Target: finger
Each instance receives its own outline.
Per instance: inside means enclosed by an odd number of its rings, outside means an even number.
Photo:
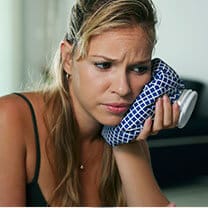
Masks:
[[[150,116],[145,122],[142,130],[136,139],[137,140],[143,140],[147,139],[151,132],[152,126],[152,119]]]
[[[172,123],[173,123],[173,127],[176,127],[177,126],[180,114],[180,108],[177,102],[175,102],[172,107],[173,120]]]
[[[160,131],[163,127],[163,103],[161,98],[159,98],[156,103],[155,110],[154,123],[153,121],[152,133],[154,134],[156,132]]]
[[[163,98],[163,112],[164,110],[163,119],[163,126],[164,128],[168,128],[168,127],[172,126],[173,119],[172,116],[172,105],[168,96],[166,95],[164,95]]]

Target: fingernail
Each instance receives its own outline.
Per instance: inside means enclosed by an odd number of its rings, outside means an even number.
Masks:
[[[152,116],[148,117],[147,121],[148,123],[148,125],[152,125],[152,117],[150,117]]]
[[[179,103],[176,101],[178,100],[174,101],[174,104],[178,106],[179,106]]]
[[[169,99],[168,98],[168,97],[165,93],[163,96],[164,101],[165,100]]]
[[[164,102],[170,103],[171,102],[169,97],[166,93],[163,97]]]
[[[177,101],[174,101],[173,105],[174,107],[174,108],[178,109],[176,108],[180,108],[180,107]]]
[[[160,96],[157,100],[156,104],[159,105],[161,104],[161,100]]]

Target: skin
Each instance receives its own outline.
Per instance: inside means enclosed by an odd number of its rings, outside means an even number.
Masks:
[[[88,55],[86,58],[76,61],[77,60],[72,60],[70,65],[65,65],[66,72],[70,74],[69,86],[71,95],[74,103],[76,114],[80,123],[81,128],[88,128],[85,122],[92,124],[97,128],[97,124],[100,123],[106,125],[117,125],[121,120],[128,109],[142,89],[145,84],[150,81],[151,75],[150,65],[151,55],[151,48],[144,37],[144,33],[141,28],[124,28],[122,29],[115,29],[111,31],[105,32],[92,38],[89,45]],[[127,105],[126,110],[120,113],[113,113],[108,110],[108,105],[115,104],[123,104]],[[65,42],[62,47],[66,47],[70,52],[70,45]],[[147,70],[143,72],[138,66],[147,66]]]
[[[80,60],[73,59],[71,55],[71,47],[69,43],[64,40],[61,44],[61,51],[64,69],[70,75],[69,80],[69,87],[75,109],[75,113],[77,118],[80,129],[81,149],[81,162],[89,158],[85,172],[79,174],[82,188],[81,197],[84,206],[99,206],[98,186],[101,173],[101,161],[104,141],[99,140],[100,136],[99,134],[102,124],[109,125],[114,125],[119,124],[129,106],[140,92],[145,84],[150,80],[151,74],[150,69],[142,73],[138,73],[137,68],[131,66],[146,61],[141,64],[150,67],[151,53],[152,49],[149,45],[141,28],[136,28],[129,28],[117,29],[106,32],[92,38],[89,44],[88,56]],[[0,206],[25,206],[25,184],[31,182],[34,175],[36,161],[36,157],[34,135],[30,111],[24,101],[15,95],[10,95],[0,98],[0,134]],[[128,205],[145,206],[168,205],[168,201],[160,191],[152,173],[148,148],[145,141],[148,136],[153,133],[157,133],[160,129],[175,127],[177,123],[179,114],[179,109],[177,104],[171,105],[167,95],[157,101],[154,122],[150,118],[146,120],[143,130],[137,138],[137,142],[127,145],[123,145],[113,148],[113,153],[117,163]],[[41,164],[38,182],[44,196],[47,202],[53,189],[54,179],[46,156],[45,143],[49,133],[44,125],[43,114],[45,107],[42,96],[37,93],[24,93],[32,103],[35,111],[39,131],[41,154]],[[122,112],[115,112],[115,106],[108,107],[113,103],[123,103],[127,104],[126,110]],[[112,66],[107,69],[101,69],[103,65],[99,62],[106,62],[106,56],[109,63],[109,58],[114,60]]]

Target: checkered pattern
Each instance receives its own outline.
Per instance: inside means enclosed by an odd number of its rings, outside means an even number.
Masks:
[[[126,115],[122,120],[120,124],[114,127],[108,126],[104,126],[101,133],[103,137],[109,145],[114,146],[121,144],[128,143],[132,140],[139,134],[143,127],[145,120],[150,116],[154,116],[155,105],[156,99],[167,93],[172,103],[179,98],[184,88],[184,84],[177,74],[173,69],[160,59],[156,59],[152,60],[153,79],[147,84],[131,106]]]

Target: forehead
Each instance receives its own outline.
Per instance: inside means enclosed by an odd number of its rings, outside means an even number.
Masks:
[[[116,28],[109,30],[106,31],[98,35],[93,36],[90,40],[89,43],[88,51],[88,55],[90,55],[94,53],[105,53],[118,54],[123,52],[134,51],[135,53],[141,51],[141,50],[146,51],[151,51],[152,47],[148,40],[147,34],[146,34],[142,28],[137,26],[138,27],[132,27]]]

